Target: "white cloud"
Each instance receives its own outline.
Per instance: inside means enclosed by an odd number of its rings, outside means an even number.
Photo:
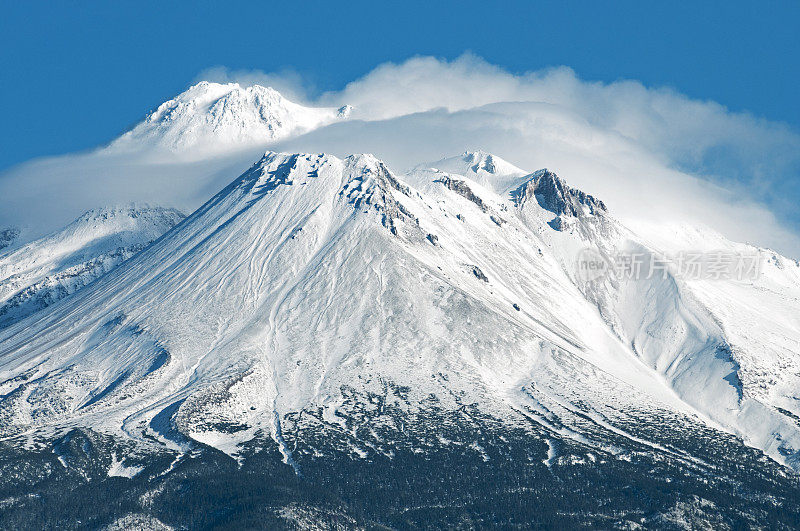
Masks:
[[[439,108],[456,111],[499,102],[539,102],[552,104],[572,113],[598,129],[620,134],[642,147],[671,167],[702,174],[716,181],[732,185],[744,184],[746,192],[756,199],[771,202],[784,213],[794,206],[781,203],[786,188],[792,186],[795,193],[800,192],[800,135],[787,126],[757,118],[745,113],[733,113],[714,102],[692,100],[670,89],[650,89],[635,81],[623,81],[607,84],[580,80],[570,68],[562,67],[518,75],[513,75],[470,54],[451,62],[425,57],[413,58],[401,64],[385,63],[339,92],[324,94],[320,102],[339,105],[349,103],[357,108],[354,116],[368,119],[387,118]]]
[[[721,230],[729,237],[768,245],[795,256],[800,256],[797,233],[800,223],[796,202],[800,195],[800,135],[786,125],[763,120],[746,113],[734,113],[712,101],[696,101],[667,88],[650,89],[635,81],[605,83],[582,81],[570,68],[562,67],[515,75],[469,54],[450,62],[428,57],[416,57],[399,64],[385,63],[341,91],[324,94],[319,101],[330,105],[352,104],[355,108],[354,117],[368,120],[387,119],[444,108],[426,119],[416,118],[417,126],[441,129],[433,135],[414,129],[410,121],[402,122],[407,139],[393,136],[390,144],[379,146],[373,129],[365,140],[377,154],[401,152],[404,144],[413,144],[407,161],[398,156],[398,163],[411,162],[415,151],[421,153],[446,145],[450,156],[459,148],[478,147],[503,155],[511,161],[531,169],[544,165],[563,173],[568,180],[618,200],[618,208],[626,212],[691,213],[692,217]],[[528,102],[540,105],[514,105],[510,102]],[[475,110],[469,117],[457,112]],[[647,205],[657,199],[658,205]]]
[[[397,170],[478,148],[492,152],[529,171],[547,166],[563,175],[570,183],[602,198],[622,217],[660,222],[686,220],[707,224],[733,239],[769,246],[793,257],[800,257],[800,239],[786,222],[800,223],[788,190],[800,188],[800,136],[788,127],[740,113],[731,113],[717,103],[692,100],[670,89],[650,89],[635,81],[604,83],[582,81],[567,67],[515,75],[469,54],[450,62],[428,57],[413,58],[399,64],[386,63],[340,90],[309,100],[310,91],[295,72],[272,73],[232,71],[220,67],[203,73],[201,77],[215,81],[270,85],[297,101],[326,106],[354,105],[353,121],[335,124],[270,148],[342,154],[371,151]],[[17,168],[0,178],[0,226],[22,211],[30,220],[48,217],[48,201],[64,213],[49,224],[69,221],[66,215],[121,199],[171,204],[190,210],[234,178],[257,154],[248,151],[211,164],[163,164],[134,159],[112,159],[94,154],[48,160]]]
[[[691,223],[707,225],[721,232],[731,239],[775,248],[792,256],[800,256],[800,239],[778,222],[770,211],[749,198],[665,165],[658,154],[653,154],[632,140],[617,133],[591,125],[579,115],[554,105],[537,103],[496,103],[473,109],[451,112],[441,109],[378,121],[360,121],[337,124],[276,145],[275,149],[286,151],[324,151],[342,156],[354,152],[378,153],[392,168],[407,169],[423,161],[431,161],[479,147],[495,154],[524,169],[533,170],[546,167],[559,172],[570,184],[602,198],[617,216],[630,222]]]

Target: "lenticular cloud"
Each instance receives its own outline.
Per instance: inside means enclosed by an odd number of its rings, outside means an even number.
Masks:
[[[214,116],[226,118],[225,127],[192,132],[207,136],[202,148],[189,146],[158,150],[177,135],[168,122],[151,129],[165,139],[146,137],[143,148],[120,153],[106,147],[86,154],[34,161],[5,172],[0,179],[0,227],[19,226],[31,237],[57,229],[86,210],[131,201],[145,201],[190,211],[198,206],[234,172],[246,169],[264,149],[334,153],[373,153],[400,171],[469,150],[481,149],[497,154],[530,172],[546,166],[567,176],[573,183],[603,198],[618,215],[640,223],[704,224],[733,239],[770,247],[796,257],[800,255],[796,213],[784,198],[797,184],[800,159],[800,136],[786,126],[727,110],[717,103],[692,100],[672,90],[648,88],[633,80],[607,84],[584,81],[567,67],[513,75],[470,54],[449,62],[430,57],[416,57],[399,64],[385,63],[339,90],[309,98],[295,74],[269,74],[212,69],[203,75],[242,88],[266,83],[284,91],[286,106],[294,109],[320,108],[345,110],[342,115],[294,129],[291,135],[259,135],[266,126],[257,119],[265,110],[218,103],[214,112],[184,96],[176,123],[212,124]],[[236,137],[248,138],[247,146],[230,142],[231,128],[239,124],[247,131],[234,131]],[[238,105],[250,100],[216,87]],[[198,91],[199,83],[181,97]]]

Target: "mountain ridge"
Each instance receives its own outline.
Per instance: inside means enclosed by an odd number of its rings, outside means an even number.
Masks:
[[[75,292],[116,267],[122,262],[143,249],[184,218],[184,214],[175,209],[141,204],[124,206],[105,207],[88,211],[62,229],[20,247],[13,247],[0,252],[0,327],[8,326]]]

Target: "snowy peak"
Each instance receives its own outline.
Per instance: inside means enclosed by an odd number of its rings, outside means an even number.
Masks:
[[[394,234],[399,234],[394,220],[412,221],[416,223],[416,217],[394,198],[393,190],[407,196],[410,195],[410,189],[401,183],[393,176],[384,163],[371,155],[354,155],[347,158],[345,162],[349,179],[342,188],[339,195],[344,195],[355,208],[373,209],[381,215],[382,224]]]
[[[393,190],[409,195],[410,191],[408,187],[400,183],[390,171],[383,161],[370,154],[362,154],[358,155],[351,155],[344,160],[345,164],[348,169],[347,173],[349,180],[344,186],[345,189],[349,188],[353,189],[351,185],[357,185],[356,189],[360,190],[362,194],[356,194],[356,199],[364,194],[389,193]]]
[[[110,206],[93,209],[83,214],[62,231],[74,233],[80,228],[87,230],[94,228],[103,227],[107,229],[131,228],[135,227],[137,231],[149,227],[156,227],[154,234],[165,228],[173,226],[186,216],[177,209],[143,204],[130,204],[122,206]]]
[[[350,113],[350,106],[345,106],[338,109],[306,107],[290,101],[273,88],[257,85],[243,87],[236,83],[221,84],[204,81],[195,85],[176,97],[162,104],[140,124],[110,145],[110,150],[134,150],[144,148],[161,148],[173,152],[191,152],[202,156],[228,149],[259,145],[309,131],[337,120],[346,119]]]
[[[98,246],[109,249],[145,240],[154,240],[185,217],[181,212],[175,209],[145,204],[132,204],[123,206],[111,206],[94,209],[86,212],[60,230],[5,254],[0,254],[0,274],[7,273],[5,268],[12,267],[16,270],[23,268],[27,262],[39,263],[43,260],[66,260],[67,256],[74,259],[91,256],[94,251],[91,246]]]
[[[235,188],[246,186],[248,191],[255,191],[262,195],[281,186],[303,185],[310,184],[319,177],[319,170],[324,167],[345,165],[349,171],[343,175],[338,183],[329,183],[333,185],[337,184],[343,191],[354,181],[369,181],[372,185],[375,180],[394,179],[381,161],[371,155],[352,155],[343,160],[329,154],[289,153],[274,152],[268,151],[231,185]],[[373,175],[373,179],[366,178]],[[227,189],[220,193],[226,193]]]
[[[497,156],[483,151],[466,151],[460,156],[447,158],[421,166],[417,169],[429,168],[452,174],[464,176],[490,189],[501,192],[507,188],[510,182],[528,173]]]
[[[484,172],[492,174],[498,173],[498,168],[492,155],[477,151],[479,152],[465,152],[461,159],[469,166],[469,170],[474,173]]]
[[[410,195],[410,189],[396,178],[381,160],[369,154],[351,155],[343,160],[327,154],[287,153],[268,152],[230,186],[221,192],[211,203],[217,203],[228,200],[249,206],[262,199],[268,199],[273,192],[277,193],[279,188],[286,188],[281,192],[295,196],[294,202],[303,204],[305,209],[313,209],[329,204],[332,198],[340,206],[346,205],[347,216],[354,209],[358,212],[378,214],[380,223],[394,234],[398,234],[396,220],[409,221],[415,226],[418,220],[395,198],[395,194]]]
[[[527,172],[519,168],[495,155],[480,150],[475,151],[465,151],[461,156],[446,158],[426,165],[449,173],[467,176],[507,176],[514,175],[521,176]]]
[[[503,175],[511,175],[525,172],[495,155],[479,150],[477,151],[466,151],[461,157],[461,159],[467,167],[469,173],[480,174]]]
[[[229,210],[248,209],[263,200],[268,200],[272,194],[281,191],[298,196],[298,201],[302,201],[305,207],[316,202],[322,201],[322,194],[331,195],[330,189],[341,186],[341,178],[332,178],[330,168],[341,166],[341,161],[335,157],[322,154],[293,154],[274,152],[268,152],[245,172],[219,193],[199,211],[212,209],[225,210],[218,206],[225,202]]]
[[[523,207],[529,200],[534,199],[543,208],[559,216],[565,215],[578,218],[587,215],[597,215],[606,213],[607,209],[603,202],[588,194],[578,189],[569,187],[566,182],[555,173],[545,169],[536,172],[523,184],[511,192],[512,199],[516,206]]]

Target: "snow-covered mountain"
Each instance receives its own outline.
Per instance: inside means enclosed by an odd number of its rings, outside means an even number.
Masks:
[[[23,246],[0,253],[0,328],[7,326],[71,294],[114,268],[144,248],[180,221],[185,216],[177,210],[143,205],[97,209],[86,213],[59,231]]]
[[[244,87],[236,83],[221,84],[204,81],[191,87],[176,97],[163,103],[141,123],[112,143],[107,150],[119,152],[161,149],[174,153],[205,157],[228,150],[264,145],[272,141],[303,133],[338,120],[347,119],[350,113],[350,107],[332,108],[306,107],[290,101],[272,88],[256,85]]]
[[[617,408],[651,406],[729,430],[781,462],[797,466],[800,441],[797,356],[800,274],[797,264],[757,250],[765,273],[750,285],[715,280],[688,282],[674,276],[582,283],[575,273],[576,252],[590,244],[605,253],[637,247],[656,253],[609,214],[601,201],[570,187],[553,172],[517,173],[515,186],[505,171],[492,190],[492,174],[510,165],[494,157],[466,154],[495,162],[480,169],[485,183],[438,169],[421,169],[399,178],[375,157],[270,153],[167,235],[74,296],[0,332],[0,386],[3,437],[51,433],[60,428],[81,426],[147,443],[187,449],[196,440],[237,455],[257,433],[271,433],[289,463],[294,457],[284,441],[283,419],[306,409],[323,408],[325,418],[335,419],[347,386],[363,393],[378,392],[385,381],[409,388],[411,413],[433,394],[442,408],[457,408],[465,400],[501,420],[530,415],[551,428],[556,427],[532,412],[568,406],[576,387],[590,416],[599,414],[614,426],[609,397]],[[39,284],[67,261],[48,252],[50,263],[31,258]],[[93,226],[94,213],[75,223]],[[159,212],[158,217],[174,223],[178,217]],[[564,380],[574,382],[572,391],[559,387]],[[766,319],[758,314],[768,307],[774,311]],[[68,244],[56,246],[69,257]]]
[[[552,486],[563,501],[552,501],[559,522],[664,523],[674,514],[708,524],[722,503],[728,523],[737,510],[755,522],[793,519],[791,500],[800,487],[792,469],[800,469],[800,265],[770,251],[728,241],[704,227],[639,231],[618,221],[601,199],[572,187],[552,170],[524,171],[487,152],[468,152],[397,175],[375,156],[270,152],[182,222],[180,213],[163,209],[105,210],[88,213],[62,231],[0,256],[4,307],[16,312],[0,331],[0,437],[5,448],[47,461],[54,490],[79,478],[89,486],[120,477],[141,489],[134,504],[150,515],[150,500],[170,496],[169,480],[190,473],[193,458],[221,474],[209,448],[234,458],[240,472],[252,466],[303,479],[310,485],[334,485],[347,506],[363,506],[330,472],[354,482],[386,468],[367,484],[394,491],[392,476],[408,482],[449,470],[475,470],[474,480],[506,487],[488,501],[541,489],[545,479],[583,477],[592,490],[616,493],[627,482],[646,490],[650,476],[666,478],[650,495],[662,506],[647,514],[637,505],[621,513],[620,502],[564,517],[567,494]],[[582,274],[579,259],[586,252],[608,265],[621,256],[664,256],[688,249],[755,256],[760,275],[745,280],[683,276],[671,268],[633,277]],[[344,513],[355,522],[388,514],[408,524],[410,501],[393,506],[380,497],[372,511]],[[319,521],[319,500],[279,509],[280,519]],[[437,480],[448,496],[485,497],[451,481]]]

